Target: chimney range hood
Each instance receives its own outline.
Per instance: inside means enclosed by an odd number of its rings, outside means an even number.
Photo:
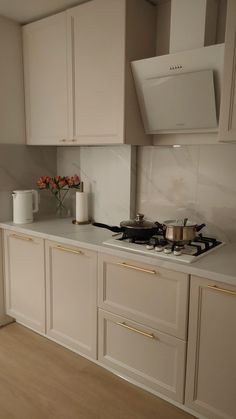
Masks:
[[[147,134],[191,132],[216,132],[218,128],[218,118],[220,102],[220,90],[223,68],[224,48],[224,44],[198,48],[143,60],[132,62],[132,69],[145,130]]]

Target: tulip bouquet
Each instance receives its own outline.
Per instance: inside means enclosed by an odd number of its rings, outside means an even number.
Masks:
[[[42,190],[46,189],[50,191],[56,198],[57,202],[56,210],[57,214],[62,215],[64,210],[66,210],[64,203],[66,196],[70,189],[75,189],[79,190],[81,183],[78,175],[67,177],[69,176],[54,176],[56,177],[43,176],[38,179],[37,184],[38,189]]]

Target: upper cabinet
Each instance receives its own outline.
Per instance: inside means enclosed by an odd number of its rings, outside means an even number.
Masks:
[[[24,61],[25,81],[27,144],[59,144],[64,139],[69,139],[68,91],[67,70],[67,22],[65,13],[61,13],[56,15],[28,25],[23,28]]]
[[[219,138],[220,141],[236,141],[236,4],[235,0],[228,0],[227,15],[226,37],[225,40],[225,52],[224,75],[223,89],[220,115]]]
[[[155,24],[156,18],[155,7],[145,0],[92,0],[59,14],[28,25],[23,28],[27,133],[27,144],[72,145],[109,144],[148,144],[152,139],[145,135],[138,107],[130,64],[132,60],[150,57],[155,54]]]
[[[0,143],[12,144],[25,143],[25,126],[24,103],[23,73],[22,52],[22,45],[21,26],[5,18],[0,17],[0,54],[1,58],[0,73]]]

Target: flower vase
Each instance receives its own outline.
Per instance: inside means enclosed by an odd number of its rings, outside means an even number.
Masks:
[[[56,196],[57,203],[56,204],[56,217],[60,218],[64,218],[72,216],[71,215],[70,207],[69,209],[65,202],[69,191],[69,189],[65,190],[59,190]]]

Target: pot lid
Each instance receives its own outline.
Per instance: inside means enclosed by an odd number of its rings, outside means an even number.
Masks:
[[[144,214],[142,214],[138,213],[135,219],[126,221],[122,221],[120,224],[121,227],[141,229],[149,229],[157,227],[157,226],[154,221],[147,220],[144,218]]]

